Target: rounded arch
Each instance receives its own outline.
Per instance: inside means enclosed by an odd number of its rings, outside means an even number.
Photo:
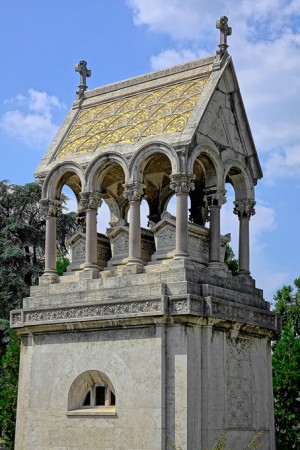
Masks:
[[[224,182],[223,179],[224,167],[217,148],[213,143],[208,144],[199,144],[193,151],[191,156],[188,160],[187,169],[188,173],[194,173],[194,169],[196,161],[200,163],[205,171],[206,178],[205,181],[206,187],[213,186],[220,188],[222,187]]]
[[[147,144],[142,147],[135,153],[130,162],[129,167],[130,176],[132,181],[143,182],[143,169],[150,156],[156,153],[161,153],[165,155],[169,159],[172,169],[172,173],[176,173],[180,172],[180,162],[177,154],[173,148],[167,144],[162,142],[154,142],[150,144]]]
[[[106,386],[114,395],[116,395],[114,386],[108,376],[101,371],[92,369],[93,370],[88,370],[78,375],[71,385],[68,396],[68,409],[69,411],[78,409],[82,408],[83,402],[86,395],[89,390],[90,389],[97,385],[101,385]]]
[[[125,158],[121,155],[115,152],[107,152],[102,154],[96,158],[91,162],[87,168],[86,172],[87,186],[87,190],[97,190],[97,184],[99,181],[99,173],[101,181],[101,170],[105,171],[109,165],[113,165],[115,164],[119,165],[122,169],[124,174],[125,181],[129,180],[129,173],[128,164]]]
[[[244,199],[254,200],[254,184],[251,176],[248,169],[245,165],[238,161],[234,160],[230,160],[225,164],[224,173],[224,183],[229,182],[233,186],[235,194],[235,200],[239,200]]]
[[[78,198],[80,192],[84,190],[86,185],[86,180],[82,168],[78,164],[71,162],[63,162],[54,167],[49,173],[46,178],[43,184],[42,191],[42,198],[59,199],[61,192],[62,188],[65,184],[69,186],[73,191],[76,197]]]

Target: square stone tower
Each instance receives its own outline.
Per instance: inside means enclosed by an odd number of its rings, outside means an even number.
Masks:
[[[254,187],[262,173],[244,108],[232,60],[227,51],[227,36],[232,33],[224,16],[217,23],[221,36],[218,54],[163,70],[87,91],[86,79],[91,73],[83,60],[75,68],[80,74],[80,83],[75,102],[37,170],[36,177],[43,187],[41,205],[46,215],[46,236],[45,271],[38,286],[32,287],[30,297],[24,299],[22,310],[11,312],[11,323],[22,338],[16,437],[16,450],[134,450],[156,450],[176,447],[185,450],[200,450],[211,446],[225,429],[228,445],[234,450],[242,450],[257,432],[263,431],[264,450],[275,449],[274,436],[270,338],[278,328],[278,321],[249,272],[249,222],[255,208]],[[59,278],[56,273],[56,222],[60,207],[61,190],[65,184],[72,189],[78,201],[78,232],[70,240],[72,262],[67,273]],[[230,238],[220,234],[220,212],[225,199],[226,183],[232,184],[235,194],[234,211],[239,221],[239,272],[233,277],[224,264],[225,247]],[[101,202],[108,204],[111,216],[106,236],[97,234],[97,213],[101,215]],[[149,225],[147,229],[141,228],[141,199],[147,200]],[[176,196],[176,218],[166,211],[171,196]]]

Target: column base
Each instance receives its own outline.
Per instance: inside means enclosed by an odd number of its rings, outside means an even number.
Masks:
[[[79,273],[79,278],[82,279],[95,279],[99,278],[99,269],[95,267],[85,267],[84,270]]]
[[[144,266],[141,260],[132,258],[133,259],[129,260],[127,264],[121,268],[122,275],[128,275],[142,273],[144,272]]]
[[[56,272],[52,271],[54,272],[46,272],[40,277],[39,278],[39,285],[43,285],[59,283],[59,277]]]
[[[189,257],[189,253],[185,252],[182,252],[178,251],[180,252],[175,252],[173,259],[185,259]]]

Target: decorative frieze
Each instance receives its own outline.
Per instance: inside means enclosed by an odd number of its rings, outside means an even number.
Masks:
[[[99,319],[127,317],[143,315],[159,315],[164,313],[164,297],[161,298],[142,301],[122,302],[106,304],[74,307],[66,308],[57,308],[33,310],[23,310],[23,322],[21,317],[21,313],[17,311],[12,312],[12,326],[22,326],[39,323],[48,322],[68,321],[80,319]]]

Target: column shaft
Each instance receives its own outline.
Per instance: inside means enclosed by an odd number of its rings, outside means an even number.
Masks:
[[[220,236],[220,206],[216,205],[210,205],[210,223],[209,246],[209,263],[216,263],[214,262],[220,263],[220,243],[221,245]]]
[[[239,222],[239,273],[241,274],[250,275],[250,269],[249,271],[250,266],[249,231],[249,225],[250,217],[240,217]]]
[[[180,258],[188,256],[188,193],[183,193],[181,192],[176,194],[176,241],[175,258]]]
[[[87,209],[86,212],[86,254],[85,269],[97,268],[97,209]]]
[[[56,216],[52,216],[48,215],[46,218],[46,223],[45,246],[45,269],[44,274],[47,275],[47,274],[51,275],[56,274],[56,224],[57,220]]]
[[[130,201],[129,220],[130,224],[129,225],[129,246],[128,263],[141,263],[141,238],[140,215],[140,201]]]

